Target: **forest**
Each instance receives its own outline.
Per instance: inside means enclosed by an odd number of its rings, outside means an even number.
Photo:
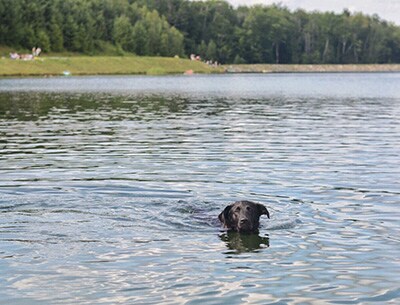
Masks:
[[[371,16],[344,10],[341,14],[330,12],[309,12],[302,10],[292,11],[281,5],[266,6],[262,5],[233,7],[228,2],[215,0],[203,1],[173,0],[0,0],[0,46],[30,49],[35,46],[40,48],[45,52],[73,52],[91,55],[112,53],[121,55],[128,54],[155,56],[177,56],[185,57],[191,54],[199,54],[202,58],[225,64],[230,63],[333,64],[382,63],[400,63],[400,27],[384,20],[375,15]]]

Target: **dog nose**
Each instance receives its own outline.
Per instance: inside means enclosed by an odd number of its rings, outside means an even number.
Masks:
[[[240,224],[244,224],[248,222],[248,220],[246,219],[241,219],[240,222]]]

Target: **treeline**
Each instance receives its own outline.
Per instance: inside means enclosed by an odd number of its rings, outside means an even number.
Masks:
[[[104,52],[117,50],[131,52],[141,55],[148,55],[171,56],[184,54],[184,35],[174,27],[170,25],[164,16],[160,16],[156,10],[150,10],[138,1],[118,0],[0,0],[0,44],[11,46],[30,48],[34,46],[40,47],[44,52],[52,51],[56,52],[67,51],[86,53]]]
[[[333,13],[307,12],[299,10],[293,12],[280,5],[243,7],[234,8],[225,1],[151,0],[0,0],[0,45],[29,48],[39,46],[45,51],[70,51],[91,54],[113,52],[131,52],[139,55],[186,56],[193,53],[198,54],[204,58],[224,63],[291,63],[295,64],[324,63],[335,64],[358,63],[400,63],[400,27],[382,20],[377,16],[368,16],[358,13],[353,15],[348,11],[338,14]]]

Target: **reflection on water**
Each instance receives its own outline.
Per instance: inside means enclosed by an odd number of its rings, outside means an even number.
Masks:
[[[162,115],[168,113],[178,113],[184,111],[187,106],[188,101],[185,99],[159,95],[149,96],[133,96],[127,95],[121,96],[117,96],[106,94],[99,95],[86,93],[82,94],[29,93],[22,93],[18,94],[8,92],[0,94],[0,116],[3,118],[30,121],[49,119],[53,116],[60,115],[71,115],[79,113],[93,115],[93,118],[98,119],[98,113],[105,115],[104,119],[109,120],[113,120],[124,119],[127,114],[131,114],[136,119],[145,118],[143,114],[147,113],[151,113],[155,115]],[[114,112],[109,112],[113,110],[117,110]],[[120,118],[119,113],[122,115]]]
[[[235,232],[229,231],[220,235],[221,240],[225,242],[229,250],[234,250],[233,254],[234,253],[238,253],[251,252],[265,248],[269,247],[269,237],[263,237],[257,234],[242,234]]]
[[[343,74],[170,77],[90,77],[58,79],[0,79],[0,304],[325,304],[395,304],[399,303],[400,245],[399,204],[400,196],[400,97],[398,87],[399,74]],[[221,233],[217,215],[229,203],[243,198],[266,204],[272,219],[261,218],[260,235],[243,235],[229,232]]]

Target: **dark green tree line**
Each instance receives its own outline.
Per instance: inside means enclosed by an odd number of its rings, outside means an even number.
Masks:
[[[224,63],[293,63],[297,64],[326,63],[344,64],[349,63],[400,63],[400,27],[382,20],[377,16],[369,16],[358,13],[354,14],[344,10],[341,14],[316,12],[292,11],[278,5],[266,6],[258,5],[250,7],[245,6],[234,8],[226,2],[218,0],[200,1],[178,0],[0,0],[0,45],[25,48],[39,46],[45,51],[69,51],[85,53],[101,53],[109,50],[130,52],[139,55],[152,55],[166,56],[198,54],[204,58]]]
[[[121,48],[125,51],[145,55],[171,56],[184,54],[183,39],[182,33],[168,23],[165,17],[159,15],[156,10],[148,10],[146,6],[137,4],[133,1],[122,0],[0,0],[0,45],[29,48],[39,46],[45,51],[69,51],[86,53],[90,54],[95,51],[100,51],[108,45]]]

